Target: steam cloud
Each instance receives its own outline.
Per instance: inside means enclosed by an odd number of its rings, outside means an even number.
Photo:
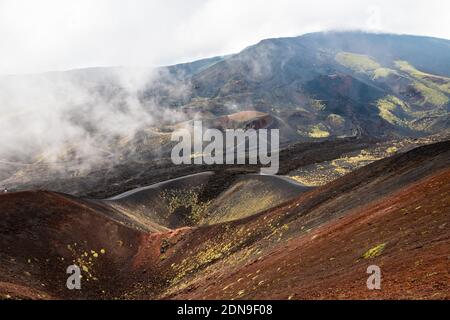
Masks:
[[[22,76],[7,76],[0,78],[0,126],[2,134],[0,146],[0,169],[7,164],[18,166],[39,162],[47,165],[56,170],[60,167],[81,170],[89,170],[94,165],[107,162],[113,163],[118,160],[115,154],[115,144],[123,138],[132,139],[136,133],[155,124],[176,122],[185,119],[181,112],[159,106],[156,100],[143,97],[149,87],[157,85],[160,91],[164,89],[164,83],[159,83],[162,74],[167,82],[171,79],[163,69],[100,68]],[[188,93],[188,87],[179,87],[176,92],[170,92],[173,97]],[[167,90],[174,90],[172,86]]]

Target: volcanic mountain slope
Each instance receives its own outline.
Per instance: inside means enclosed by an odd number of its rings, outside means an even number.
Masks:
[[[241,219],[229,222],[159,231],[145,231],[116,209],[100,201],[84,200],[61,194],[46,192],[13,193],[0,196],[0,249],[0,294],[7,298],[121,298],[125,299],[184,298],[271,298],[292,299],[315,298],[449,298],[449,279],[450,145],[448,141],[422,147],[373,163],[324,186],[302,194],[278,207]],[[65,289],[67,265],[74,263],[82,268],[82,289],[72,291]],[[368,265],[378,265],[382,271],[382,290],[370,292],[366,286]]]
[[[5,154],[0,150],[0,186],[15,190],[42,189],[85,195],[95,190],[102,192],[111,185],[115,188],[128,182],[128,177],[139,175],[140,180],[151,180],[153,176],[145,175],[143,167],[150,162],[157,162],[168,158],[173,144],[170,140],[171,132],[194,119],[201,119],[208,128],[279,128],[282,145],[354,137],[389,140],[405,138],[416,138],[449,131],[450,83],[450,40],[403,35],[374,34],[359,32],[330,32],[308,34],[291,38],[266,39],[235,54],[155,69],[129,70],[125,68],[97,68],[30,76],[12,76],[0,79],[0,102],[6,107],[15,100],[11,114],[0,115],[0,123],[21,123],[23,119],[33,118],[32,112],[20,109],[31,101],[47,101],[39,89],[38,83],[46,83],[45,87],[58,88],[68,86],[66,95],[62,89],[49,101],[67,104],[63,117],[71,127],[86,134],[93,145],[82,139],[58,142],[59,148],[49,150],[48,143],[33,144],[24,155],[13,142],[8,142],[10,150]],[[108,114],[129,117],[134,104],[142,107],[142,114],[131,116],[139,119],[148,117],[153,120],[130,131],[112,133],[98,128]],[[133,92],[128,91],[129,73],[150,76]],[[74,90],[92,98],[82,102],[70,98]],[[5,132],[11,141],[17,134],[11,129]],[[28,88],[16,94],[15,87]],[[103,116],[94,119],[91,115],[99,113]],[[18,86],[25,77],[27,85]],[[39,113],[39,108],[35,107],[33,112]]]
[[[312,188],[302,186],[293,180],[282,177],[252,174],[242,175],[234,175],[228,172],[223,175],[217,172],[204,172],[159,183],[146,187],[135,189],[104,201],[104,203],[113,207],[138,223],[151,226],[155,223],[161,226],[172,229],[183,227],[223,222],[243,218],[273,207],[293,198],[299,194]]]
[[[201,240],[195,245],[175,246],[173,256],[167,259],[175,273],[171,286],[158,297],[179,298],[364,298],[448,298],[449,276],[449,195],[450,163],[449,142],[416,149],[405,154],[376,162],[323,187],[310,192],[277,208],[253,217],[226,225],[215,225],[212,230],[194,229],[192,239],[204,238],[206,242]],[[379,265],[383,272],[383,290],[375,292],[368,291],[366,285],[366,268],[370,265]],[[177,252],[189,250],[189,259],[177,260]]]
[[[95,198],[107,198],[134,189],[171,179],[207,171],[224,172],[231,172],[233,177],[238,173],[256,173],[260,171],[259,165],[182,165],[174,166],[170,158],[146,160],[142,158],[125,160],[121,163],[112,166],[102,163],[94,170],[77,175],[66,175],[64,169],[58,170],[58,173],[52,174],[51,165],[39,164],[31,164],[24,167],[9,179],[2,181],[0,185],[8,187],[11,191],[32,190],[41,189],[55,191],[80,196]],[[369,147],[375,141],[365,138],[343,138],[313,143],[298,143],[281,146],[279,155],[280,163],[280,174],[285,174],[302,166],[313,164],[317,162],[330,161],[345,153]]]
[[[222,59],[188,78],[193,89],[190,97],[180,102],[183,108],[216,114],[228,113],[231,108],[247,108],[269,113],[282,119],[294,133],[290,138],[294,140],[312,139],[360,134],[375,136],[418,136],[437,132],[448,127],[450,71],[450,44],[448,40],[403,35],[373,34],[358,32],[332,32],[328,33],[314,33],[292,38],[267,39],[240,52]]]
[[[1,195],[0,202],[0,211],[3,219],[0,225],[0,268],[2,275],[0,282],[0,291],[6,292],[3,296],[46,298],[65,296],[63,279],[67,276],[60,273],[64,265],[77,264],[82,268],[85,280],[95,285],[97,281],[123,281],[110,273],[132,269],[132,257],[139,248],[140,236],[145,237],[152,233],[160,234],[166,232],[177,234],[179,230],[171,231],[170,227],[181,227],[204,224],[213,219],[217,221],[233,220],[253,214],[260,210],[271,208],[310,189],[302,186],[291,180],[279,177],[251,175],[233,177],[232,173],[222,176],[211,171],[165,182],[131,191],[107,200],[85,200],[62,194],[42,191],[10,193]],[[79,297],[100,297],[107,292],[98,288],[86,296],[82,293]],[[98,277],[97,268],[105,270],[111,267],[108,278]],[[240,203],[239,211],[233,211],[234,202]],[[217,211],[209,209],[221,206],[221,211]],[[123,294],[120,290],[114,292],[118,295]]]
[[[106,207],[100,207],[66,195],[41,191],[34,192],[21,192],[2,195],[0,202],[2,219],[0,223],[1,235],[0,245],[1,273],[0,287],[4,297],[42,298],[65,297],[64,287],[65,269],[70,264],[75,263],[84,269],[83,278],[87,284],[96,280],[95,268],[100,268],[105,271],[105,281],[117,281],[117,270],[131,268],[132,258],[136,243],[139,241],[140,232],[125,226],[113,219],[117,214]],[[78,295],[82,297],[101,297],[101,288],[97,288],[89,293]]]
[[[397,139],[386,141],[381,141],[373,143],[366,148],[345,153],[335,159],[316,163],[309,165],[302,166],[289,172],[288,176],[297,181],[307,186],[322,186],[357,169],[376,161],[393,155],[403,153],[423,145],[432,144],[440,141],[444,141],[450,139],[450,135],[444,136],[439,134],[416,139]]]

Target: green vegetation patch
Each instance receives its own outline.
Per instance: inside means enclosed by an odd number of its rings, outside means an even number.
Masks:
[[[376,105],[379,111],[379,116],[391,124],[417,131],[427,132],[427,131],[432,123],[429,119],[434,119],[434,118],[443,116],[448,113],[445,109],[445,101],[448,101],[447,97],[433,98],[433,93],[422,93],[425,94],[429,94],[431,97],[427,99],[434,99],[433,103],[444,103],[444,104],[434,108],[431,110],[419,110],[411,109],[411,107],[403,101],[396,97],[390,95],[377,101]],[[428,87],[423,88],[419,88],[425,91],[429,89]],[[432,103],[429,100],[428,103]],[[420,82],[418,82],[419,86]]]
[[[198,223],[202,219],[204,214],[211,203],[211,200],[207,201],[201,201],[199,198],[200,194],[201,186],[186,190],[180,189],[168,190],[164,190],[159,194],[159,198],[164,202],[168,209],[168,214],[169,216],[176,212],[180,208],[186,208],[189,212],[185,218],[192,223]]]
[[[442,104],[438,104],[443,101],[447,101],[444,104],[448,103],[448,100],[444,93],[450,94],[450,78],[431,74],[421,71],[416,68],[406,61],[396,61],[394,65],[402,71],[405,72],[414,78],[420,81],[418,87],[415,88],[420,91],[424,90],[424,94],[428,94],[428,97],[435,97],[430,100],[435,102],[431,103],[436,106],[441,106]]]
[[[401,100],[394,96],[391,95],[377,101],[377,107],[379,111],[379,115],[385,120],[393,125],[408,126],[407,122],[405,119],[406,117],[411,111],[407,105]]]
[[[449,82],[441,85],[439,88],[443,91],[448,94],[450,94],[450,79]]]
[[[442,82],[446,83],[450,81],[450,78],[440,76],[431,74],[429,73],[423,72],[417,69],[407,61],[395,61],[395,66],[401,70],[418,79],[430,79],[439,80]]]
[[[339,52],[335,57],[336,61],[342,65],[356,72],[361,72],[363,73],[376,70],[382,68],[380,64],[370,57],[369,56],[346,52]]]
[[[401,70],[415,77],[421,78],[427,75],[427,74],[422,72],[418,70],[413,66],[406,61],[395,61],[395,66]]]
[[[416,81],[414,83],[414,88],[420,92],[424,99],[424,103],[428,103],[433,105],[434,106],[440,107],[445,105],[449,103],[449,99],[444,93],[429,86],[424,85],[422,82]]]
[[[320,125],[314,125],[316,126],[312,127],[309,133],[309,136],[312,138],[326,138],[330,136],[330,133],[323,127],[325,126],[318,124]]]

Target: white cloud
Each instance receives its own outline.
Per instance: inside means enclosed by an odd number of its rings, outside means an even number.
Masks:
[[[132,0],[128,1],[114,0],[0,0],[0,73],[24,73],[107,65],[148,66],[175,63],[210,56],[231,53],[267,37],[292,36],[325,29],[367,29],[390,32],[416,34],[450,38],[450,21],[448,17],[450,2],[443,0],[414,1],[400,0],[372,0],[368,1],[346,0],[339,1],[331,0],[300,1],[294,0],[195,0],[191,1],[175,0]]]

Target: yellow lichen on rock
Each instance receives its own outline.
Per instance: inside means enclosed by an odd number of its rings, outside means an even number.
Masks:
[[[370,249],[363,254],[363,258],[366,259],[373,258],[378,256],[381,255],[381,254],[386,246],[386,243],[382,243]]]

